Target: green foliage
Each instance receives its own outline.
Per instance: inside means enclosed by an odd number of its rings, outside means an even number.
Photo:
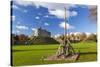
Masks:
[[[14,34],[11,34],[11,40],[13,45],[17,45],[24,44],[28,44],[28,40],[31,39],[29,37],[23,34],[18,35]]]
[[[92,34],[85,40],[88,41],[92,41],[97,42],[97,35],[93,34]]]

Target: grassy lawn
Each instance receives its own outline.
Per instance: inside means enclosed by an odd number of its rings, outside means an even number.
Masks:
[[[51,44],[49,45],[18,45],[12,46],[12,51],[13,49],[12,56],[12,61],[14,66],[23,65],[30,65],[45,64],[52,64],[57,63],[55,64],[60,63],[64,63],[73,62],[71,61],[45,61],[41,60],[43,56],[46,57],[50,56],[51,55],[55,54],[58,48],[59,44]],[[97,52],[96,43],[94,42],[83,42],[79,43],[75,43],[71,45],[75,48],[76,53],[77,52],[80,51],[80,56],[79,60],[75,61],[77,62],[96,61],[97,59]]]

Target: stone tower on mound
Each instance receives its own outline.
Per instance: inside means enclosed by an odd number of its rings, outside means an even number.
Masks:
[[[51,37],[51,32],[47,31],[48,30],[42,29],[41,27],[36,29],[33,31],[33,36],[46,37]]]
[[[53,38],[51,38],[51,32],[47,31],[48,30],[43,29],[40,27],[41,28],[34,29],[33,33],[29,42],[31,44],[58,44],[58,42]]]

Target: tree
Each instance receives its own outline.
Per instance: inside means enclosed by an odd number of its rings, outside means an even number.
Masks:
[[[12,44],[17,44],[17,43],[19,40],[18,35],[14,34],[11,34],[11,38],[12,36],[11,40]]]
[[[80,36],[80,40],[83,41],[86,39],[87,35],[84,33],[83,32]]]
[[[87,37],[87,41],[97,41],[97,35],[95,34],[90,34],[88,38]]]
[[[75,35],[73,34],[70,35],[70,40],[71,42],[75,42]]]
[[[81,34],[77,34],[75,36],[78,43],[81,39]]]
[[[23,34],[18,35],[14,34],[11,34],[12,39],[11,37],[12,40],[12,44],[28,44],[28,41],[31,39],[29,37]]]
[[[29,38],[29,37],[23,34],[21,34],[18,36],[20,44],[26,44],[28,42]]]

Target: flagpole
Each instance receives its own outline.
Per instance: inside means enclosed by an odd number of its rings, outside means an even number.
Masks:
[[[64,33],[64,42],[66,46],[66,31],[67,27],[66,24],[67,26],[66,21],[66,6],[64,9],[65,13],[64,16],[65,14],[64,19],[65,24]]]

